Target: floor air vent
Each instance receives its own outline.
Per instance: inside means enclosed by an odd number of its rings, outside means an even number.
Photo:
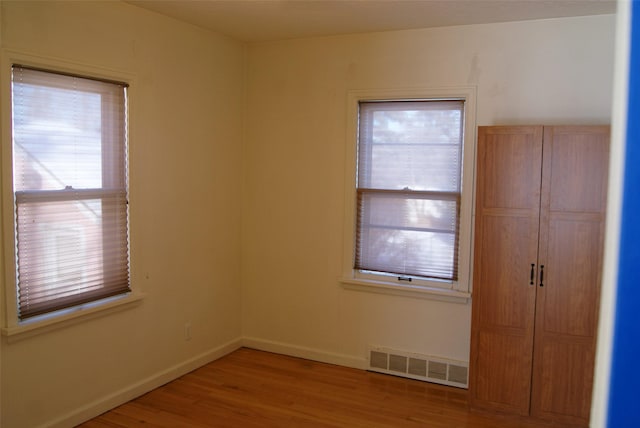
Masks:
[[[468,387],[468,362],[451,360],[437,357],[399,351],[386,348],[376,347],[369,350],[369,370],[382,373],[394,375],[457,387],[464,388]]]

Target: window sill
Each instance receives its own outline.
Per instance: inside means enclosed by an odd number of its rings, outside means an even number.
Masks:
[[[7,337],[8,342],[13,342],[44,333],[66,327],[109,314],[114,313],[130,308],[139,304],[144,297],[144,293],[132,292],[122,296],[118,296],[62,310],[52,314],[42,316],[35,319],[22,322],[14,326],[5,327],[1,329],[1,335]]]
[[[394,284],[385,282],[352,278],[341,278],[340,281],[343,287],[349,290],[360,291],[399,296],[435,300],[462,304],[466,304],[470,301],[471,293],[447,289],[428,288],[429,287]]]

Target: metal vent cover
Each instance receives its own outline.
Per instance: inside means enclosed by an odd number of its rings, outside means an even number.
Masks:
[[[440,357],[410,352],[401,351],[372,345],[369,349],[368,370],[388,374],[419,380],[468,389],[468,362],[448,359]]]

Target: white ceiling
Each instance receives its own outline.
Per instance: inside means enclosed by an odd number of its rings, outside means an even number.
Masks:
[[[616,0],[128,0],[125,2],[215,31],[245,42],[255,42],[307,37],[458,25],[605,14],[615,13]]]

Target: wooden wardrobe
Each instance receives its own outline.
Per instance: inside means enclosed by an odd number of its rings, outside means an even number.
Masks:
[[[556,422],[560,425],[589,426],[603,253],[609,146],[609,126],[497,126],[479,128],[478,141],[470,377],[470,403],[473,408],[513,413]]]

